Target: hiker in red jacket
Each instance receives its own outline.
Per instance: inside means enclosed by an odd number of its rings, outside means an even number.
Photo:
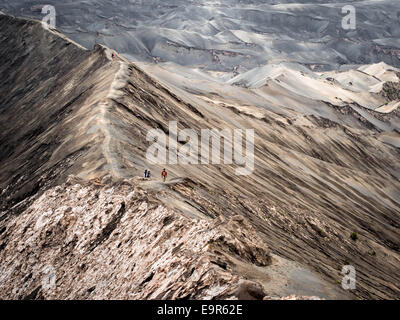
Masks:
[[[165,168],[164,168],[161,174],[162,179],[163,177],[163,182],[165,182],[168,174]]]

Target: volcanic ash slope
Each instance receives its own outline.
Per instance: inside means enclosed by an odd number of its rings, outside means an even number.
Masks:
[[[400,198],[399,167],[397,94],[398,76],[385,65],[369,66],[352,74],[316,74],[290,66],[272,76],[256,70],[257,82],[251,82],[246,74],[231,83],[201,79],[177,67],[172,75],[168,65],[143,66],[152,76],[118,55],[113,59],[111,50],[99,45],[89,51],[72,42],[54,30],[45,31],[39,22],[0,16],[0,71],[3,76],[0,88],[0,189],[0,211],[1,298],[228,298],[301,295],[328,298],[399,298],[399,224]],[[168,121],[178,121],[180,129],[217,129],[255,128],[255,171],[249,176],[235,176],[235,166],[191,165],[166,166],[169,173],[169,183],[160,183],[158,176],[163,167],[147,164],[145,154],[149,145],[145,136],[150,129],[158,128],[168,133]],[[357,269],[357,289],[350,293],[341,290],[342,266],[352,264]],[[54,271],[56,282],[52,292],[43,283],[43,268]],[[149,181],[140,181],[145,168],[150,168],[155,178]],[[71,174],[77,182],[65,182]],[[358,240],[350,239],[353,232],[357,232]],[[320,83],[322,90],[312,89]]]

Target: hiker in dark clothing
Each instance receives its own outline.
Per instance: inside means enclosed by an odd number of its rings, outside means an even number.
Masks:
[[[147,178],[150,178],[151,177],[151,173],[149,169],[147,172]]]
[[[144,178],[147,178],[148,172],[147,168],[144,173]]]

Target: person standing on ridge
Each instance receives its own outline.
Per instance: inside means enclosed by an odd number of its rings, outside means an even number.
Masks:
[[[168,174],[165,168],[164,168],[161,174],[162,178],[163,178],[163,182],[165,182]]]
[[[147,178],[148,174],[148,170],[146,169],[144,173],[144,178]]]
[[[151,172],[149,169],[147,172],[147,178],[151,178]]]

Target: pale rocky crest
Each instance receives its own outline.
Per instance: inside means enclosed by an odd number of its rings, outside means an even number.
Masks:
[[[54,30],[46,32],[38,22],[0,15],[0,73],[4,75],[0,88],[1,157],[0,184],[1,191],[0,236],[0,298],[130,299],[209,298],[233,299],[316,296],[327,299],[360,297],[379,299],[399,297],[399,241],[400,177],[399,162],[398,69],[382,64],[359,67],[353,71],[314,73],[298,65],[275,65],[225,81],[171,64],[153,65],[142,63],[138,67],[119,55],[112,59],[110,49],[100,45],[91,50],[83,49]],[[145,159],[147,130],[157,127],[167,132],[170,120],[178,120],[180,128],[252,128],[256,129],[255,172],[252,176],[236,177],[232,166],[167,166],[171,180],[163,185],[158,178],[161,167],[148,165]],[[344,264],[354,265],[357,271],[357,290],[347,293],[340,288],[341,269]],[[44,289],[42,270],[50,264],[56,270],[55,289]],[[137,179],[149,167],[156,177],[149,181]],[[349,237],[355,231],[360,239],[356,242]]]
[[[242,275],[232,272],[231,256],[244,263],[262,267],[268,266],[271,262],[269,250],[251,226],[240,216],[235,216],[227,220],[223,219],[193,220],[176,211],[162,206],[154,196],[136,188],[129,181],[113,186],[109,185],[103,187],[71,178],[66,184],[47,191],[35,203],[8,226],[6,231],[10,239],[1,253],[2,279],[0,294],[2,298],[13,299],[29,298],[62,299],[209,299],[233,299],[247,294],[251,298],[262,298],[265,294],[261,286],[254,282],[245,281]],[[47,265],[56,269],[56,282],[54,288],[44,289],[39,277]]]

